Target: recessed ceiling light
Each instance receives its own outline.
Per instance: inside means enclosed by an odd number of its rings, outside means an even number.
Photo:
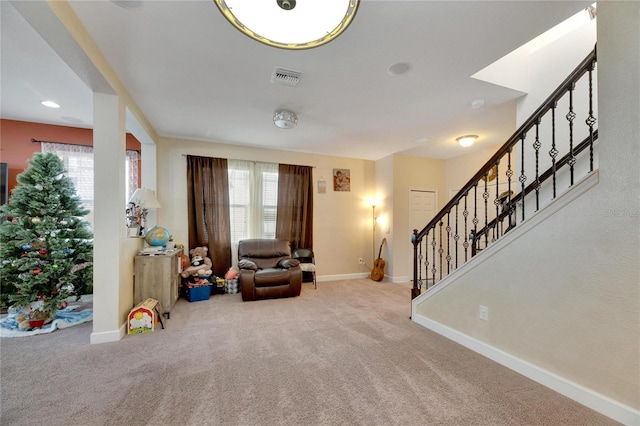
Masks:
[[[140,0],[112,0],[113,3],[121,7],[128,9],[137,9],[142,7],[142,1]]]
[[[48,100],[43,100],[45,101],[41,101],[41,104],[47,107],[52,108],[60,108],[60,105],[52,101]]]
[[[477,99],[471,102],[471,107],[474,109],[478,109],[484,106],[485,102],[484,99]]]
[[[387,73],[393,76],[399,76],[407,73],[411,68],[411,64],[404,62],[401,62],[393,64],[387,69]]]
[[[83,120],[80,119],[75,117],[67,116],[62,116],[61,119],[65,121],[70,123],[79,124],[83,123]]]

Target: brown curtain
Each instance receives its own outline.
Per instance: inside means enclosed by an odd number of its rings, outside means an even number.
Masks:
[[[292,250],[299,248],[312,248],[313,244],[312,230],[313,226],[313,200],[312,167],[306,166],[279,164],[276,238],[290,241]]]
[[[214,275],[222,277],[231,266],[231,242],[227,159],[192,156],[187,156],[187,182],[189,237],[189,249],[200,246],[208,246],[208,254],[212,261]]]

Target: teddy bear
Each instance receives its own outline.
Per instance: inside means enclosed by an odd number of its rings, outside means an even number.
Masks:
[[[195,247],[189,251],[191,257],[190,266],[184,268],[181,275],[184,279],[194,275],[199,276],[210,276],[212,273],[212,260],[207,256],[208,248],[204,246],[202,247]]]

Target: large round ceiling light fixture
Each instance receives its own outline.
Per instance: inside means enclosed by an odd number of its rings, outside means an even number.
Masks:
[[[298,122],[298,119],[295,113],[289,111],[283,110],[277,110],[274,114],[273,120],[275,125],[280,128],[287,129],[295,128]]]
[[[319,46],[328,42],[340,35],[350,24],[357,10],[360,0],[213,0],[227,20],[243,33],[258,41],[271,46],[287,49],[305,49]]]

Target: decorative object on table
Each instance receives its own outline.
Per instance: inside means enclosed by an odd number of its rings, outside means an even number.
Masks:
[[[350,192],[350,169],[333,169],[334,191],[341,192]]]
[[[375,281],[380,281],[384,278],[384,274],[385,262],[381,257],[381,251],[383,246],[386,242],[386,238],[383,238],[379,249],[378,258],[374,262],[374,266],[371,272],[371,279]]]
[[[187,278],[193,275],[208,277],[213,273],[212,268],[212,260],[207,255],[208,249],[205,245],[201,247],[196,247],[190,250],[190,265],[184,268],[183,269],[181,274],[183,278]]]
[[[130,228],[137,229],[138,236],[144,236],[147,225],[147,217],[149,209],[156,209],[161,207],[157,200],[153,190],[146,188],[137,188],[131,197],[129,198],[126,213],[127,227]]]
[[[133,227],[131,226],[127,226],[127,237],[130,238],[136,238],[140,236],[140,227],[138,226]]]
[[[82,205],[76,193],[72,180],[65,175],[64,165],[55,153],[35,153],[28,166],[17,178],[18,185],[13,189],[10,202],[1,207],[1,215],[6,215],[7,220],[0,225],[0,281],[1,285],[0,304],[21,309],[30,307],[30,319],[51,319],[66,299],[92,293],[93,273],[93,236],[88,223],[84,218],[89,212]]]
[[[167,229],[159,226],[155,226],[147,231],[144,238],[146,243],[150,246],[159,247],[165,246],[167,242],[171,239],[171,235]]]
[[[162,324],[162,317],[159,313],[161,309],[158,301],[148,297],[145,301],[141,302],[130,311],[127,322],[128,330],[128,334],[135,334],[153,332],[155,328],[155,323],[159,321],[164,329],[164,324]]]

